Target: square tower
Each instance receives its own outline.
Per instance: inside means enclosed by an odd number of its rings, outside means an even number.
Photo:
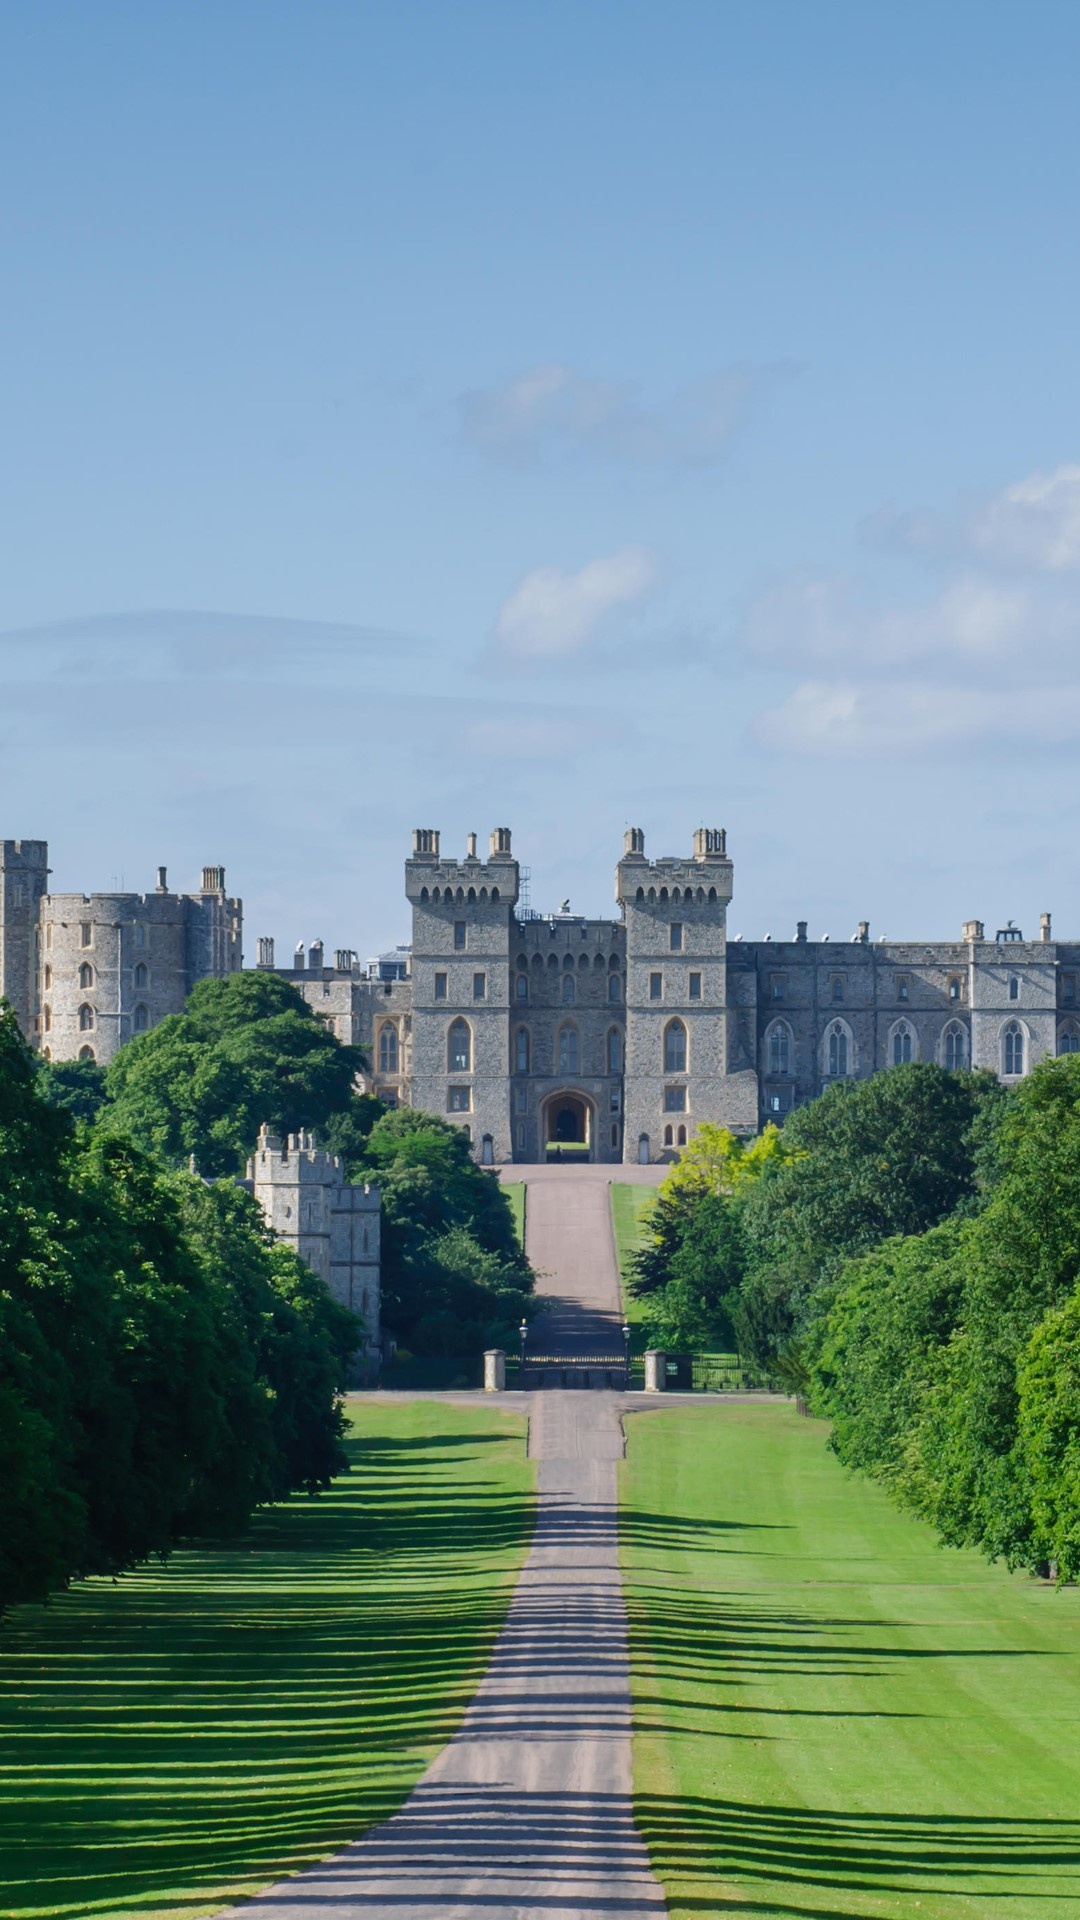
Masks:
[[[412,1104],[466,1128],[478,1160],[489,1165],[510,1158],[509,1047],[511,940],[519,888],[519,867],[512,855],[510,829],[498,828],[491,835],[488,859],[478,858],[474,833],[469,836],[464,859],[441,857],[439,831],[421,828],[414,832],[412,856],[406,861],[406,893],[412,907]]]
[[[714,1121],[744,1131],[756,1131],[758,1113],[756,1073],[730,1070],[726,913],[732,894],[733,870],[723,828],[700,828],[695,834],[691,857],[648,860],[641,829],[627,832],[624,855],[617,869],[616,893],[626,922],[627,973],[624,1160],[661,1160],[686,1144],[701,1121]]]
[[[10,1001],[22,1032],[32,1045],[38,1045],[37,1024],[39,1009],[37,986],[38,976],[39,904],[48,887],[48,850],[45,841],[5,840],[0,841],[0,996]]]

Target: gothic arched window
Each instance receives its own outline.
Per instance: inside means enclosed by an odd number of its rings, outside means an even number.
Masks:
[[[144,1004],[140,1004],[134,1009],[133,1027],[134,1033],[143,1033],[149,1030],[149,1013],[147,1008]]]
[[[767,1050],[767,1070],[769,1075],[773,1077],[789,1075],[791,1068],[791,1033],[785,1022],[777,1022],[771,1028],[768,1035]]]
[[[79,1009],[78,1018],[79,1031],[93,1031],[95,1024],[94,1008],[85,1002]]]
[[[621,982],[618,973],[613,973],[609,975],[608,988],[608,998],[610,1002],[618,1002],[621,998]]]
[[[448,1071],[452,1073],[470,1072],[471,1068],[471,1031],[466,1021],[459,1018],[453,1022],[449,1030],[448,1041]]]
[[[559,1071],[565,1073],[577,1073],[579,1069],[579,1040],[577,1030],[568,1024],[560,1029],[559,1038]]]
[[[618,1028],[611,1028],[608,1033],[607,1050],[607,1056],[608,1072],[613,1073],[621,1072],[621,1036]]]
[[[79,969],[79,987],[84,990],[94,987],[94,971],[91,964],[84,962]]]
[[[1068,1025],[1061,1030],[1058,1050],[1061,1055],[1080,1053],[1080,1032],[1075,1025]]]
[[[136,989],[145,989],[148,984],[148,970],[145,963],[139,962],[134,969],[133,983]]]
[[[517,1029],[515,1043],[515,1070],[519,1073],[527,1073],[529,1069],[529,1033],[524,1027]]]
[[[828,1073],[831,1078],[847,1077],[848,1072],[848,1060],[849,1052],[847,1031],[843,1023],[836,1021],[828,1030]]]
[[[563,975],[562,988],[562,999],[564,1004],[574,1004],[576,996],[576,983],[573,974],[567,973]]]
[[[398,1073],[399,1053],[399,1043],[397,1029],[393,1024],[384,1024],[379,1033],[379,1071],[383,1074],[394,1075]]]
[[[668,1023],[664,1036],[664,1073],[684,1073],[687,1069],[687,1035],[685,1026],[681,1020],[675,1019]]]
[[[906,1022],[900,1021],[892,1032],[892,1065],[909,1063],[913,1057],[913,1041],[912,1030]]]
[[[1002,1039],[1002,1070],[1004,1075],[1014,1077],[1024,1074],[1024,1034],[1019,1022],[1011,1021],[1003,1028]]]
[[[967,1066],[967,1038],[965,1028],[958,1022],[952,1022],[945,1028],[943,1036],[942,1063],[949,1071],[961,1071]]]

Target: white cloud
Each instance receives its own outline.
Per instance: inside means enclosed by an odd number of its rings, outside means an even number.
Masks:
[[[1047,473],[1034,473],[995,494],[978,496],[963,502],[953,516],[938,516],[926,510],[883,510],[866,521],[864,531],[872,542],[915,553],[967,555],[985,564],[1051,575],[1080,568],[1080,464],[1064,464]]]
[[[654,557],[644,549],[631,547],[589,562],[575,572],[551,566],[540,567],[526,574],[504,603],[495,623],[495,652],[517,665],[538,665],[573,658],[588,650],[609,624],[612,615],[638,606],[653,588],[659,575]]]
[[[981,688],[899,681],[862,685],[849,681],[803,682],[782,703],[758,716],[754,731],[760,743],[779,753],[796,753],[838,758],[866,758],[914,756],[978,744],[1067,746],[1080,743],[1080,685],[1061,685],[1049,688]]]
[[[460,432],[467,442],[489,456],[524,465],[553,456],[582,452],[602,459],[642,464],[702,467],[718,461],[734,433],[743,425],[755,403],[789,370],[778,366],[732,365],[675,394],[667,404],[650,407],[641,402],[633,385],[586,375],[563,363],[537,364],[496,387],[465,393],[460,400]]]

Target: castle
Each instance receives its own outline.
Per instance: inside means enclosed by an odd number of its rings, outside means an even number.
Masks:
[[[810,941],[803,921],[790,941],[729,942],[726,923],[734,873],[723,829],[700,828],[686,856],[649,859],[641,829],[630,829],[616,871],[617,919],[538,913],[525,905],[509,829],[496,828],[483,859],[471,834],[461,858],[442,855],[438,830],[417,829],[404,877],[412,918],[412,946],[364,969],[351,950],[298,949],[291,967],[276,967],[272,939],[259,940],[257,966],[289,978],[339,1037],[369,1050],[368,1088],[386,1101],[431,1110],[465,1130],[481,1163],[536,1162],[561,1149],[611,1163],[670,1159],[705,1120],[751,1134],[832,1083],[921,1058],[950,1068],[985,1067],[1012,1083],[1046,1055],[1080,1051],[1080,942],[1054,941],[1047,913],[1033,942],[1010,924],[988,939],[982,921],[969,920],[954,943],[872,942],[865,921],[850,944]],[[109,1058],[122,1041],[180,1008],[195,979],[241,966],[241,904],[225,895],[223,869],[207,868],[197,895],[170,894],[161,869],[155,894],[49,895],[45,843],[0,841],[0,983],[32,1043],[51,1058]]]

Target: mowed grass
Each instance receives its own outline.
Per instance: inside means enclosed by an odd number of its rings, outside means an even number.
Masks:
[[[0,1912],[18,1915],[202,1914],[332,1851],[396,1808],[460,1721],[505,1614],[531,1526],[533,1471],[525,1457],[523,1420],[491,1410],[364,1400],[352,1408],[351,1472],[317,1499],[298,1498],[262,1514],[241,1546],[178,1552],[165,1566],[109,1581],[87,1580],[46,1608],[19,1608],[0,1629]]]
[[[642,1350],[643,1338],[638,1331],[644,1315],[645,1303],[630,1294],[627,1284],[629,1258],[641,1244],[644,1237],[644,1214],[656,1199],[656,1187],[614,1181],[610,1188],[613,1228],[619,1269],[624,1316],[631,1327],[631,1350],[636,1353]]]
[[[692,1408],[630,1418],[621,1525],[630,1614],[635,1712],[634,1773],[637,1817],[677,1920],[705,1914],[912,1916],[930,1920],[1038,1920],[1080,1911],[1080,1592],[1054,1589],[936,1544],[930,1528],[898,1512],[875,1485],[848,1475],[826,1450],[826,1429],[782,1405]]]
[[[524,1250],[525,1243],[526,1191],[525,1183],[519,1180],[507,1180],[501,1184],[509,1202],[519,1243]]]

